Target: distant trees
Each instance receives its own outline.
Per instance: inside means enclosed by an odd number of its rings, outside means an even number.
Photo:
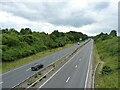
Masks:
[[[113,37],[117,37],[117,31],[115,30],[113,30],[109,33],[111,34],[104,33],[102,32],[94,37],[93,37],[95,41],[99,41],[109,39]]]
[[[113,36],[114,37],[118,36],[117,35],[117,31],[116,30],[112,30],[109,35]]]
[[[11,29],[2,29],[1,28],[0,33],[1,31],[0,36],[2,36],[2,43],[0,43],[1,48],[0,49],[1,49],[3,53],[2,54],[2,61],[7,62],[15,61],[16,60],[24,57],[29,56],[42,51],[49,49],[65,46],[66,44],[78,42],[80,37],[81,38],[84,40],[88,38],[88,36],[84,34],[83,34],[80,32],[71,31],[66,33],[60,32],[57,30],[53,31],[51,34],[47,34],[44,32],[31,32],[33,31],[29,28],[22,28],[19,32],[13,28]]]
[[[27,34],[32,34],[32,32],[30,28],[24,28],[26,29],[22,28],[20,31],[20,34],[24,35]]]

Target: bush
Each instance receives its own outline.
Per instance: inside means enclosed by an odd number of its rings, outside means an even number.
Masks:
[[[38,78],[38,74],[34,74],[36,75],[33,77]]]
[[[101,73],[103,74],[101,75],[107,75],[113,71],[109,66],[104,66],[102,69]]]
[[[42,75],[41,72],[38,72],[38,75]]]
[[[36,81],[34,80],[29,80],[27,85],[30,85]]]

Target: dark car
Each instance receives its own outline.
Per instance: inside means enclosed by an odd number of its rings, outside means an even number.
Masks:
[[[43,68],[44,65],[42,64],[36,64],[32,66],[31,69],[33,71],[39,70],[39,69]]]

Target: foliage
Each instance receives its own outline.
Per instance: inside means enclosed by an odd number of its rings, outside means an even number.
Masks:
[[[99,67],[100,70],[101,68],[101,73],[97,73],[96,76],[96,88],[118,88],[118,73],[119,69],[118,62],[118,55],[119,57],[118,53],[120,53],[120,49],[118,47],[118,40],[119,40],[117,36],[114,34],[117,32],[115,31],[114,31],[115,33],[113,34],[110,33],[109,35],[107,34],[101,33],[98,35],[94,37],[93,36],[97,49],[97,50],[101,60],[104,62],[104,66],[103,67]],[[112,30],[111,32],[113,32]]]
[[[112,73],[112,69],[108,66],[104,66],[102,69],[101,73],[103,74],[101,75],[108,75],[111,71]]]
[[[60,32],[57,30],[53,31],[51,34],[47,34],[44,32],[31,32],[33,31],[29,28],[22,28],[19,32],[13,28],[9,29],[1,29],[0,31],[2,35],[2,43],[0,44],[2,48],[2,61],[5,62],[9,62],[17,60],[24,57],[32,55],[45,50],[61,47],[65,46],[66,44],[75,43],[73,42],[78,42],[79,40],[79,38],[83,38],[83,40],[87,39],[88,37],[88,36],[79,32],[71,31],[66,33]]]
[[[112,30],[110,33],[111,36],[116,37],[117,35],[117,34],[116,30]]]

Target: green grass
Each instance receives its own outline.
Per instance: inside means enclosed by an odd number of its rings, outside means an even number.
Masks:
[[[75,44],[68,44],[63,47],[56,48],[54,49],[48,50],[41,52],[38,53],[34,55],[20,59],[13,62],[3,62],[2,65],[2,73],[3,73],[10,70],[20,66],[28,63],[36,60],[48,55],[61,50],[74,45]]]
[[[55,61],[55,66],[60,64],[63,60],[63,58],[61,59],[56,62]]]
[[[95,43],[94,45],[93,48],[94,46],[93,51],[93,68],[94,70],[96,66],[99,62],[100,61],[99,56],[97,50]]]
[[[117,37],[113,37],[113,38],[102,41],[96,42],[97,52],[98,50],[99,56],[101,61],[105,63],[100,63],[98,67],[96,72],[95,87],[98,88],[118,88],[118,78],[119,74],[118,73],[118,68],[117,70],[118,66],[118,51],[119,53],[118,46],[118,39]],[[107,74],[105,75],[104,75],[101,73],[103,65],[104,66],[109,66],[112,70],[112,72],[108,73],[108,76]]]

